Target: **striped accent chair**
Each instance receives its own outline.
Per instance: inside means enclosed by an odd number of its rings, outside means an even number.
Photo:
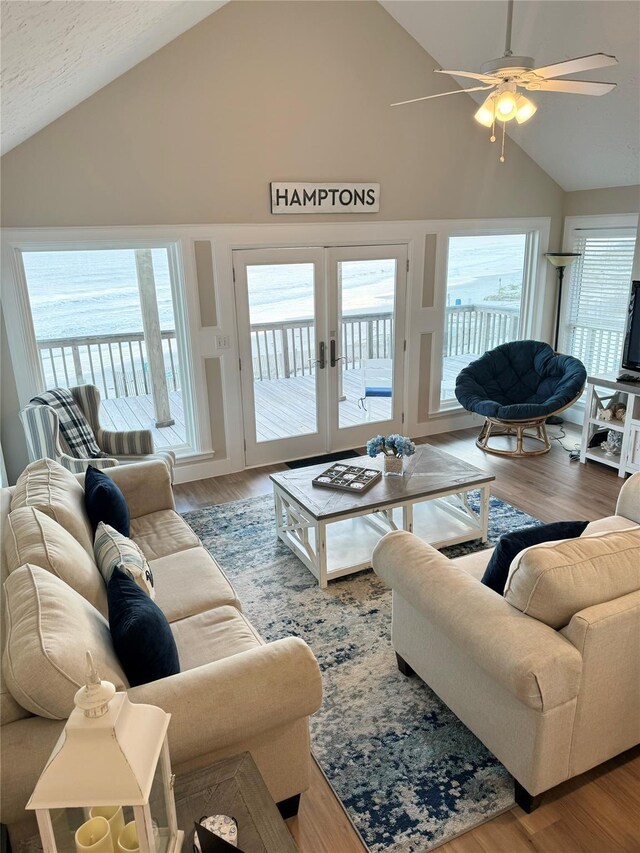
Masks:
[[[29,403],[19,414],[24,428],[30,462],[44,457],[53,459],[74,473],[83,473],[89,465],[99,469],[111,468],[117,465],[159,458],[165,462],[172,476],[175,463],[175,453],[170,450],[155,451],[151,430],[110,431],[101,427],[99,415],[100,405],[100,393],[96,386],[88,384],[69,388],[72,395],[91,427],[100,450],[110,455],[105,457],[91,458],[79,458],[73,455],[61,432],[57,413],[49,406]]]

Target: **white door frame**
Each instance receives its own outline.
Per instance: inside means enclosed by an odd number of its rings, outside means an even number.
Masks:
[[[251,467],[361,446],[376,433],[400,431],[404,417],[404,394],[405,312],[407,281],[408,246],[404,244],[380,244],[378,245],[237,249],[233,249],[233,270],[241,386],[243,434],[245,465]],[[315,333],[316,359],[320,360],[320,346],[324,344],[325,366],[316,368],[316,430],[309,434],[258,442],[257,435],[247,279],[247,265],[312,263],[314,267],[315,297]],[[341,337],[338,332],[338,285],[337,266],[339,261],[389,259],[396,259],[394,311],[393,386],[393,410],[391,420],[373,421],[350,427],[340,427],[338,403]],[[331,363],[331,343],[333,339],[337,358],[335,364]]]
[[[404,417],[404,367],[406,344],[404,333],[407,280],[408,248],[406,244],[383,244],[379,245],[329,247],[327,251],[328,305],[327,317],[329,322],[328,333],[329,348],[334,338],[338,359],[342,356],[341,347],[342,337],[339,331],[339,297],[337,267],[339,261],[358,261],[396,259],[393,334],[393,379],[392,416],[388,421],[368,421],[352,427],[339,427],[339,414],[340,372],[343,368],[339,360],[333,369],[329,360],[329,447],[333,450],[347,449],[362,446],[373,436],[382,433],[388,434],[401,431]],[[338,331],[337,335],[331,334]]]
[[[240,363],[245,463],[248,467],[288,459],[299,458],[321,452],[327,443],[327,423],[324,415],[327,409],[327,383],[324,376],[327,348],[324,333],[326,328],[325,269],[325,254],[322,248],[293,247],[239,250],[233,250],[233,263],[236,309],[237,335]],[[314,269],[314,337],[317,361],[320,360],[320,346],[325,348],[325,366],[316,365],[315,382],[316,416],[316,431],[307,434],[259,442],[257,436],[254,385],[250,328],[251,322],[248,295],[247,267],[252,266],[277,264],[312,264]]]

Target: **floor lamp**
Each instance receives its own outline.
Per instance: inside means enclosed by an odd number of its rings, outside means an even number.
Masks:
[[[554,342],[554,349],[557,353],[558,347],[562,297],[562,288],[565,268],[573,263],[576,258],[580,257],[580,253],[556,252],[549,252],[544,255],[550,263],[558,270],[558,289],[556,311],[556,318]],[[563,419],[555,415],[547,418],[547,423],[554,425],[558,425],[563,423]]]

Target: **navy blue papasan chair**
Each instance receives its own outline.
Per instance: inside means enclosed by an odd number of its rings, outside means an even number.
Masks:
[[[545,425],[546,418],[567,408],[579,398],[586,381],[586,370],[582,362],[574,357],[555,353],[551,346],[541,341],[526,340],[505,343],[488,352],[462,370],[456,380],[455,395],[465,409],[485,417],[485,422],[476,442],[477,446],[488,452],[519,457],[545,454],[550,450],[550,444]],[[490,437],[501,435],[516,435],[516,449],[506,449],[489,446]],[[524,438],[532,439],[544,445],[531,450],[524,449]]]

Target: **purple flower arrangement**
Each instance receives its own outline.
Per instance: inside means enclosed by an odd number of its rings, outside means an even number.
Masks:
[[[397,434],[393,434],[386,437],[378,435],[371,439],[367,443],[367,452],[369,456],[374,458],[381,452],[388,456],[395,456],[400,458],[413,455],[415,452],[415,444],[410,438]]]

